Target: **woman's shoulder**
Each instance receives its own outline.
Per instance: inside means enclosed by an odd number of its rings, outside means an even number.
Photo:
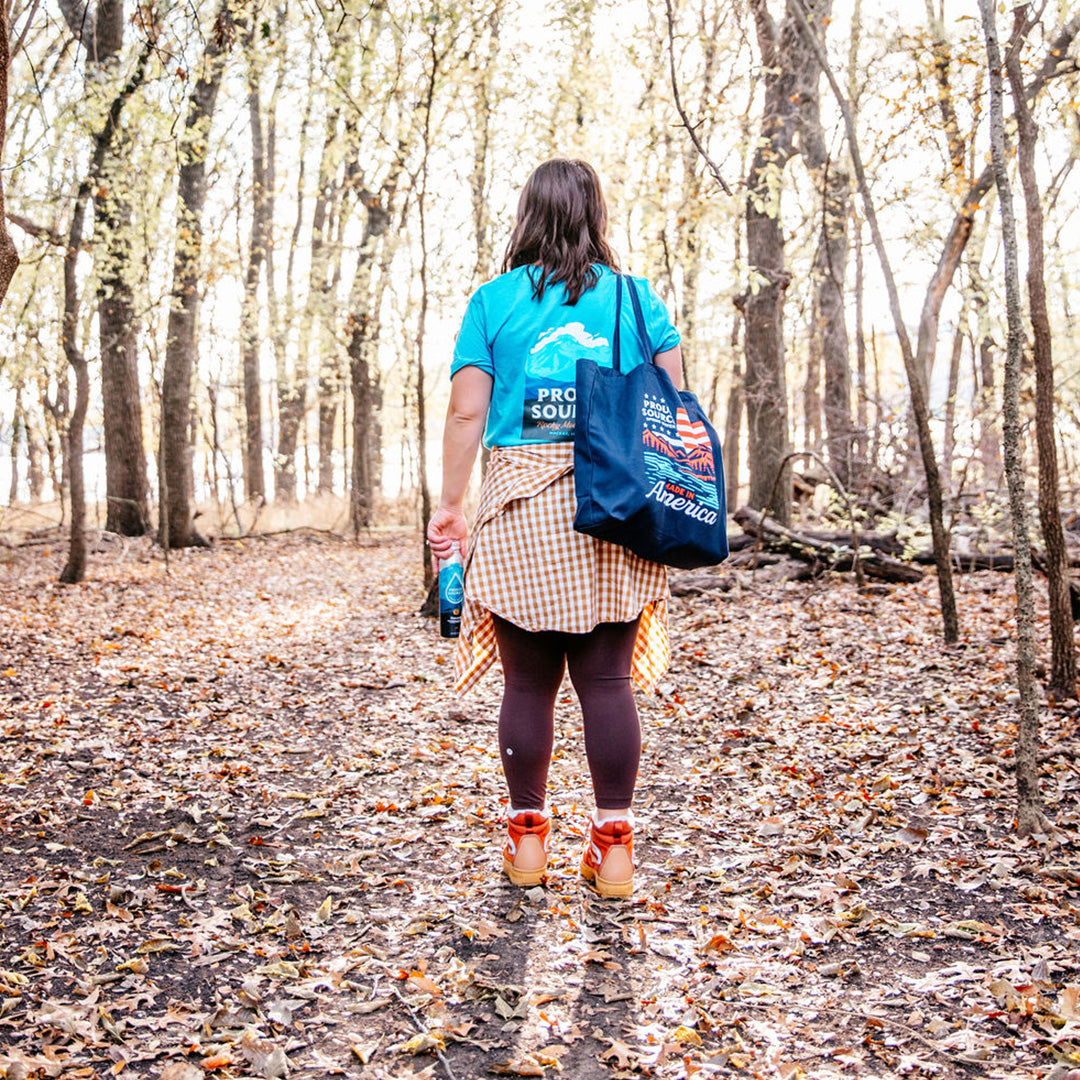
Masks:
[[[491,291],[509,287],[515,287],[524,282],[531,282],[530,272],[535,268],[528,265],[523,265],[499,274],[480,285],[476,291]]]
[[[624,276],[636,286],[643,290],[652,290],[653,288],[650,280],[646,275],[642,275],[630,273],[625,273]]]
[[[500,274],[479,285],[472,294],[470,300],[485,303],[492,301],[500,303],[508,301],[520,293],[527,290],[531,292],[533,286],[529,274],[530,266],[521,266]]]
[[[649,277],[612,268],[600,263],[594,263],[593,268],[598,275],[598,280],[608,279],[613,280],[620,276],[641,288],[652,288]]]

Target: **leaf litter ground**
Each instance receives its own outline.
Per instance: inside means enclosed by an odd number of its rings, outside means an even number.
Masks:
[[[1044,710],[1045,747],[1075,750],[1044,763],[1043,793],[1063,836],[1056,844],[1018,840],[1012,830],[1012,588],[1007,576],[982,574],[960,579],[963,644],[941,646],[933,582],[863,596],[846,580],[783,586],[729,573],[734,588],[675,597],[672,607],[673,667],[658,695],[640,700],[645,747],[638,798],[640,874],[632,902],[600,901],[581,885],[576,869],[589,789],[573,695],[560,695],[553,774],[554,864],[546,887],[519,891],[500,880],[501,780],[495,735],[500,677],[462,701],[450,692],[451,649],[420,615],[416,536],[401,533],[359,546],[307,537],[252,540],[173,555],[169,577],[151,546],[135,542],[94,562],[93,580],[73,589],[54,585],[61,554],[40,549],[6,553],[0,581],[0,1076],[27,1077],[323,1077],[648,1076],[1070,1078],[1080,1063],[1080,889],[1075,702]]]

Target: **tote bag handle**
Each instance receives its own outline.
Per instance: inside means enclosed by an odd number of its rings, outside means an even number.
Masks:
[[[644,352],[646,362],[653,362],[649,337],[639,297],[636,288],[626,275],[618,274],[615,323],[613,338],[613,367],[616,373],[621,374],[621,315],[624,281],[629,292],[634,311],[637,333]]]

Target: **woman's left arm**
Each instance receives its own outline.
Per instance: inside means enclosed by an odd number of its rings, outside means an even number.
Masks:
[[[492,393],[493,377],[474,365],[466,365],[454,375],[451,384],[451,395],[445,423],[443,442],[443,476],[440,503],[427,528],[427,535],[432,551],[437,558],[447,558],[457,546],[464,557],[467,537],[467,525],[462,506],[475,459],[482,437]]]
[[[677,345],[673,348],[654,355],[654,362],[666,372],[677,390],[682,390],[683,386],[682,357],[681,346]]]

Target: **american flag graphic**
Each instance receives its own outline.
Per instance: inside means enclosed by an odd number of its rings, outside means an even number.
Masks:
[[[699,447],[711,446],[710,440],[705,428],[704,423],[700,421],[692,422],[683,407],[678,407],[676,416],[678,433],[685,449],[690,452]]]

